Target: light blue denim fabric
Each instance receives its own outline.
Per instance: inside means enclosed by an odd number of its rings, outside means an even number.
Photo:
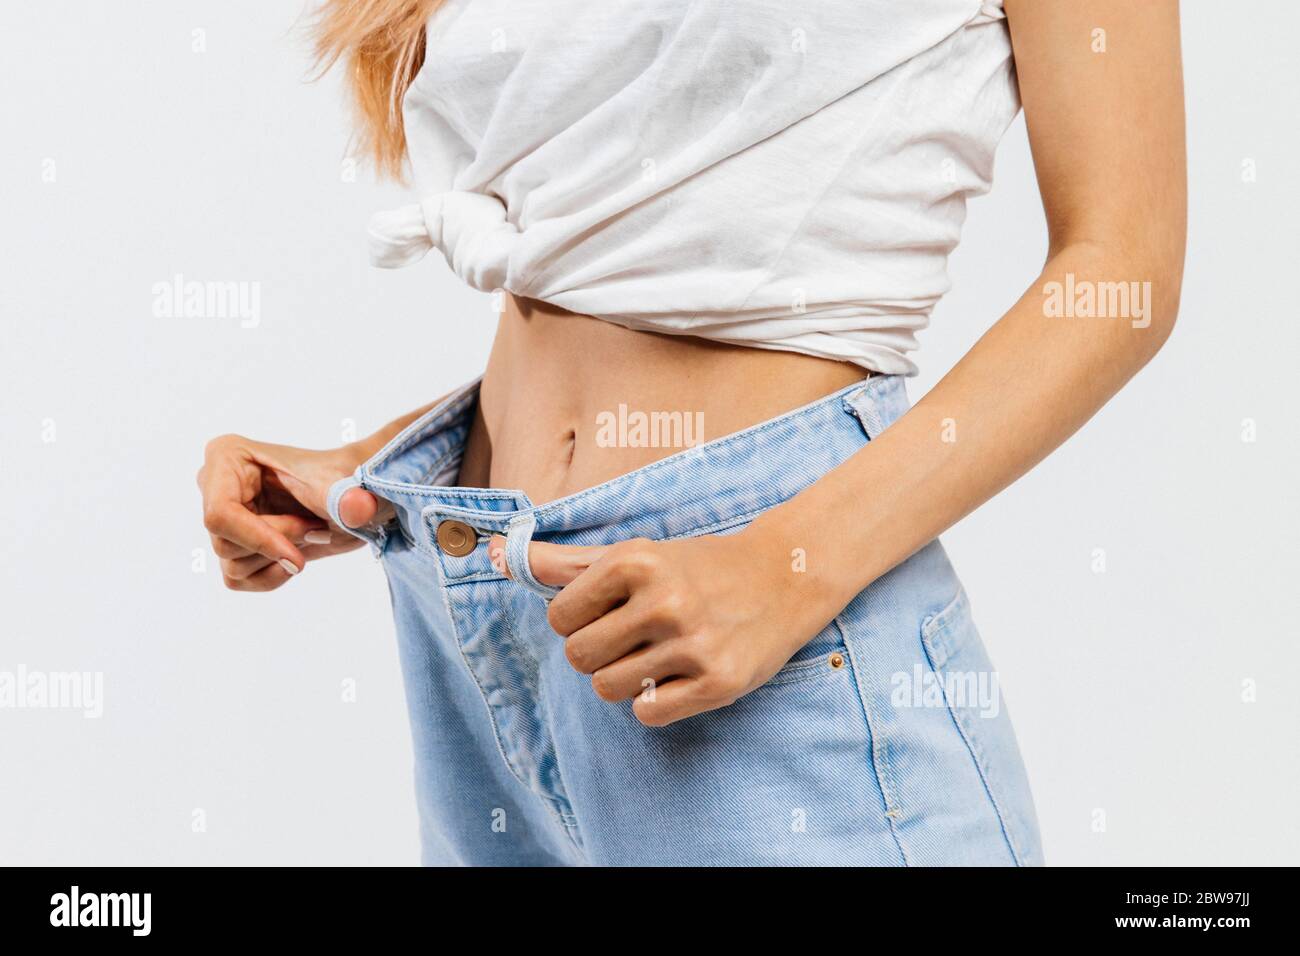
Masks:
[[[537,583],[526,565],[529,539],[588,546],[637,537],[664,539],[735,531],[838,466],[909,407],[902,378],[878,376],[752,428],[678,453],[597,487],[536,507],[520,491],[453,487],[476,402],[478,382],[468,384],[409,427],[330,493],[330,509],[336,522],[338,497],[357,484],[395,503],[397,518],[389,526],[359,531],[381,556],[388,575],[414,740],[416,786],[425,864],[720,864],[1005,865],[1042,863],[1033,802],[1005,705],[959,691],[996,678],[971,616],[968,600],[939,542],[932,543],[862,592],[768,683],[729,706],[658,729],[636,721],[630,703],[609,704],[594,696],[589,678],[573,671],[545,617],[554,590]],[[436,544],[437,525],[454,518],[479,530],[479,545],[464,558],[448,555]],[[492,568],[486,540],[493,533],[506,534],[511,581]]]

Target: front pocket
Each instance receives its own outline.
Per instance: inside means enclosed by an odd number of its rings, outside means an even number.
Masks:
[[[986,750],[988,725],[1002,715],[1002,705],[998,676],[984,650],[972,618],[968,599],[963,588],[942,611],[924,618],[921,628],[921,639],[936,683],[980,770],[986,777],[991,770]]]
[[[959,587],[957,595],[940,611],[925,618],[922,623],[922,636],[932,667],[939,671],[959,652],[967,637],[974,627],[970,612],[969,600],[964,589]]]

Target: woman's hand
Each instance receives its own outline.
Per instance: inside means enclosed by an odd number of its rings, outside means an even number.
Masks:
[[[325,509],[329,485],[353,472],[369,453],[360,443],[322,452],[253,441],[237,435],[225,435],[209,441],[197,480],[203,499],[204,524],[211,535],[213,548],[220,560],[226,586],[236,591],[272,591],[300,572],[309,561],[353,550],[364,542],[332,524]],[[362,489],[354,489],[340,500],[340,514],[350,527],[361,527],[376,518],[378,501]]]
[[[752,527],[734,535],[689,538],[663,542],[635,539],[604,547],[574,547],[532,541],[529,552],[530,569],[541,583],[564,588],[549,606],[548,622],[565,641],[565,655],[575,669],[592,677],[593,692],[610,703],[632,699],[635,716],[647,726],[660,726],[730,704],[767,681],[844,607],[832,595],[820,593],[817,579],[798,570],[789,553]],[[496,535],[489,546],[494,563],[504,574],[504,539]]]

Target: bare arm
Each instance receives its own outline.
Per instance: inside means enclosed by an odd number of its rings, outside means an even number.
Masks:
[[[804,547],[820,574],[806,576],[804,586],[818,590],[818,607],[842,603],[1017,479],[1074,433],[1154,355],[1170,333],[1178,310],[1186,227],[1186,182],[1178,6],[1173,0],[1077,2],[1006,1],[1029,134],[1049,229],[1049,256],[1040,276],[1016,303],[921,402],[852,459],[754,524],[784,558],[792,547]],[[1069,273],[1077,290],[1085,283],[1125,283],[1129,292],[1149,289],[1149,302],[1129,301],[1128,315],[1090,318],[1053,318],[1049,282],[1069,288]],[[1105,30],[1106,52],[1094,52],[1096,28]],[[825,515],[854,514],[852,522],[826,522]],[[1098,301],[1103,310],[1121,303]]]

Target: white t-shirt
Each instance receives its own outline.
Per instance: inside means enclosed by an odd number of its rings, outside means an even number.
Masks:
[[[989,189],[996,145],[1019,108],[1011,48],[1000,0],[446,0],[429,21],[426,60],[403,102],[409,160],[420,203],[376,215],[370,225],[372,262],[387,267],[405,265],[437,247],[460,278],[481,291],[500,289],[634,328],[849,361],[878,372],[913,374],[917,332],[949,285],[945,261],[959,239],[967,196]]]

